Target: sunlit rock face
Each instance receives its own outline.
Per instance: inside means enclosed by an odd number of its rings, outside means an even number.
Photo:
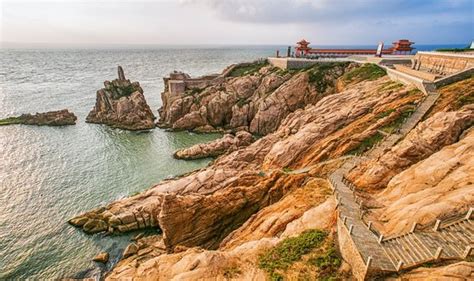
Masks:
[[[143,91],[138,82],[130,82],[125,76],[120,65],[118,73],[119,78],[112,81],[105,81],[104,84],[105,87],[97,91],[96,101],[95,105],[86,118],[86,122],[104,124],[117,128],[129,130],[143,130],[155,128],[154,121],[155,118],[144,97]]]

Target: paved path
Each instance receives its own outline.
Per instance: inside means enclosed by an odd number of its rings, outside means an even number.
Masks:
[[[457,218],[442,227],[439,226],[441,222],[437,222],[438,225],[435,230],[425,231],[416,231],[416,226],[408,233],[385,239],[370,225],[365,224],[361,215],[362,210],[357,198],[344,176],[349,171],[362,161],[365,157],[353,157],[345,162],[342,166],[329,176],[330,181],[338,199],[339,216],[348,230],[354,243],[366,264],[371,261],[368,267],[377,271],[394,272],[420,265],[426,262],[440,259],[463,259],[470,255],[474,246],[474,224],[471,219],[472,207],[466,216]],[[374,158],[393,146],[418,124],[435,103],[439,96],[436,92],[428,91],[428,95],[412,115],[406,121],[397,133],[388,136],[376,147],[365,154],[367,157]]]

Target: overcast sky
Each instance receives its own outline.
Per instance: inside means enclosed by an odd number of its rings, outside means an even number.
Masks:
[[[23,43],[37,42],[65,44],[277,44],[293,44],[303,37],[315,44],[375,44],[379,41],[391,42],[396,39],[407,38],[418,43],[468,43],[474,40],[474,0],[165,0],[145,1],[77,0],[47,1],[1,0],[1,41]]]

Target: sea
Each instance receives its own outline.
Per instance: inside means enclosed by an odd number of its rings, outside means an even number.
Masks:
[[[175,150],[219,138],[220,134],[197,134],[189,132],[171,132],[158,128],[146,133],[132,132],[84,122],[87,115],[94,105],[97,90],[103,87],[103,81],[117,78],[117,65],[122,66],[128,79],[140,82],[146,99],[156,116],[161,105],[161,93],[163,89],[163,78],[176,69],[194,76],[220,72],[229,64],[247,61],[251,61],[273,55],[278,48],[281,54],[286,53],[286,46],[132,46],[134,47],[6,49],[0,49],[0,118],[29,113],[42,112],[67,108],[78,116],[77,126],[45,127],[20,125],[0,126],[0,280],[25,279],[43,280],[96,275],[109,269],[135,233],[111,236],[100,234],[88,235],[66,223],[73,216],[147,189],[164,179],[205,167],[212,159],[186,161],[173,159],[172,154]],[[104,251],[111,253],[111,262],[105,267],[90,261],[98,253]],[[425,45],[415,46],[419,50],[430,50],[449,47],[465,47],[459,45]],[[371,46],[320,46],[325,47],[375,47]]]

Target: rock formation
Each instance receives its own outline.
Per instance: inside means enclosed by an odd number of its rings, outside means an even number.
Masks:
[[[463,131],[474,123],[474,107],[466,107],[464,110],[452,112],[439,112],[419,124],[398,144],[382,155],[377,159],[370,160],[360,164],[346,176],[357,186],[366,189],[377,189],[384,188],[391,179],[402,171],[421,160],[426,158],[445,146],[456,142]]]
[[[464,214],[474,203],[474,130],[470,129],[457,143],[446,146],[426,159],[408,168],[391,179],[386,189],[373,197],[384,207],[374,210],[373,217],[382,222],[379,229],[383,230],[386,235],[408,231],[415,221],[422,226],[432,223],[437,219],[441,219],[454,214]]]
[[[154,128],[154,116],[146,102],[143,91],[138,82],[131,83],[130,80],[126,79],[122,68],[118,66],[118,79],[103,82],[105,87],[97,91],[96,104],[86,118],[86,122],[105,124],[117,128],[129,130],[145,130]]]
[[[108,206],[91,211],[73,218],[70,223],[79,227],[90,233],[105,231],[112,232],[122,232],[153,227],[161,228],[166,246],[171,249],[178,244],[189,246],[202,245],[212,248],[217,246],[226,235],[242,224],[253,214],[262,208],[277,201],[288,192],[302,184],[306,179],[306,174],[287,174],[284,169],[291,168],[296,169],[312,165],[326,159],[335,158],[345,155],[364,140],[360,135],[369,135],[390,121],[394,112],[386,116],[381,114],[393,108],[415,103],[421,99],[421,93],[412,91],[411,87],[397,87],[396,91],[387,86],[395,84],[385,77],[374,81],[364,81],[348,87],[345,91],[323,97],[320,101],[289,114],[276,132],[267,135],[248,146],[220,157],[213,162],[209,167],[172,180],[166,180],[138,195],[117,201]]]
[[[56,111],[51,111],[43,113],[29,114],[23,114],[18,117],[12,117],[0,120],[0,125],[22,124],[27,125],[50,126],[54,126],[75,125],[77,118],[74,113],[70,112],[66,109],[62,110]]]
[[[355,66],[347,63],[337,63],[333,64],[323,64],[301,72],[286,72],[267,65],[256,69],[251,73],[236,77],[227,75],[223,80],[216,79],[215,83],[208,87],[189,90],[182,93],[174,93],[169,85],[165,85],[165,90],[162,94],[163,107],[159,110],[160,114],[159,126],[180,130],[212,131],[219,129],[245,130],[255,134],[264,135],[276,130],[281,122],[288,114],[309,104],[313,104],[325,96],[335,92],[336,79]]]
[[[174,157],[180,159],[196,159],[210,157],[214,157],[230,152],[234,151],[242,147],[248,146],[253,142],[253,138],[251,134],[247,132],[243,131],[238,131],[235,135],[229,134],[224,135],[222,138],[206,143],[198,144],[188,148],[179,150],[174,153]]]
[[[399,128],[407,116],[419,106],[425,95],[414,87],[395,83],[378,71],[376,75],[372,72],[374,68],[344,64],[331,64],[322,68],[311,68],[296,73],[279,71],[266,66],[237,77],[225,77],[222,83],[210,84],[198,91],[174,95],[169,90],[163,93],[163,107],[160,111],[160,125],[178,129],[229,129],[265,135],[248,145],[234,148],[229,135],[217,141],[180,151],[189,158],[225,151],[207,167],[173,179],[165,180],[138,195],[122,199],[75,217],[68,222],[89,233],[105,232],[119,233],[143,229],[160,229],[163,234],[139,238],[125,249],[123,258],[106,277],[107,280],[138,279],[171,280],[223,280],[227,279],[262,280],[271,277],[260,262],[260,257],[288,238],[299,237],[308,230],[320,229],[329,234],[325,245],[312,254],[314,265],[329,257],[336,218],[336,201],[325,178],[353,154],[366,151]],[[371,167],[384,166],[384,171],[374,182],[387,187],[384,191],[372,190],[362,195],[376,207],[365,210],[375,226],[387,235],[404,231],[416,220],[423,224],[464,211],[474,203],[472,191],[472,136],[473,107],[464,105],[453,111],[431,112],[432,116],[420,124],[385,155],[367,162],[352,172],[352,179],[369,181]],[[325,273],[321,268],[309,267],[311,256],[305,256],[303,261],[287,266],[289,280],[308,279],[304,272]],[[341,266],[341,272],[348,272],[347,267]],[[311,275],[315,280],[325,275]]]

